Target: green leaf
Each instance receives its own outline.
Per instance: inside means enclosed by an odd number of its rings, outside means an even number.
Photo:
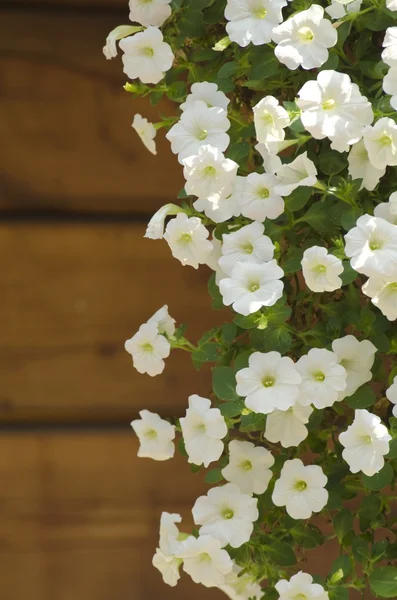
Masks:
[[[240,431],[243,432],[264,431],[266,424],[266,419],[265,415],[261,414],[254,413],[250,413],[250,414],[242,416],[241,420]]]
[[[249,357],[252,353],[252,351],[250,350],[243,350],[242,352],[238,354],[234,361],[233,368],[233,370],[235,373],[240,370],[247,367],[249,362]]]
[[[252,49],[250,58],[251,60],[251,68],[248,74],[249,79],[247,87],[254,87],[256,82],[259,86],[263,85],[263,81],[276,74],[280,68],[280,64],[272,51],[268,52],[264,51],[263,47]]]
[[[397,458],[397,438],[394,439],[389,442],[389,451],[387,455],[386,454],[386,458],[392,459]]]
[[[328,148],[320,153],[319,158],[319,164],[321,171],[327,175],[334,175],[340,173],[347,165],[347,161],[345,157],[340,153],[329,148]]]
[[[337,534],[338,541],[342,544],[344,536],[349,533],[353,528],[353,516],[351,512],[347,509],[343,509],[343,510],[336,514],[333,520],[336,536]]]
[[[381,510],[381,501],[379,495],[374,495],[370,496],[365,496],[363,497],[358,511],[360,527],[361,531],[366,531],[370,527],[372,522],[377,519],[377,517]]]
[[[283,354],[288,351],[292,344],[292,338],[290,334],[283,326],[277,327],[270,326],[263,331],[259,330],[251,331],[250,338],[253,347],[258,350],[267,352],[275,350]]]
[[[200,363],[209,362],[213,362],[217,360],[218,356],[218,344],[211,342],[207,342],[209,343],[204,344],[192,353],[192,359]]]
[[[222,65],[218,72],[218,77],[222,79],[228,79],[234,75],[235,74],[238,67],[238,63],[235,61],[229,61],[231,62],[227,62]]]
[[[244,401],[240,399],[235,401],[228,401],[219,405],[218,407],[222,415],[226,418],[232,418],[240,415],[242,411],[245,407]]]
[[[383,540],[378,542],[377,542],[372,545],[371,554],[371,559],[374,563],[375,562],[379,561],[385,554],[387,550],[389,544],[388,540]]]
[[[222,337],[222,341],[226,344],[231,344],[234,340],[237,334],[237,328],[236,324],[232,323],[226,323],[222,326],[221,333]]]
[[[350,407],[354,409],[362,409],[367,408],[375,404],[376,400],[376,396],[375,394],[369,385],[362,385],[352,396],[345,398],[344,402]]]
[[[397,567],[386,566],[388,567],[381,567],[376,569],[370,574],[369,579],[370,586],[373,592],[378,596],[382,598],[397,598]]]
[[[211,484],[215,484],[221,482],[223,479],[222,473],[220,468],[215,468],[208,471],[207,472],[204,479],[205,483]]]
[[[342,587],[337,587],[339,588],[330,589],[328,593],[329,595],[329,599],[332,600],[349,600],[349,593],[347,589]]]
[[[275,541],[272,540],[270,545],[264,545],[267,554],[273,562],[280,566],[291,566],[296,564],[297,560],[295,554],[293,550],[289,544],[285,542]]]
[[[333,562],[329,576],[329,583],[333,585],[337,584],[340,580],[346,579],[352,570],[352,565],[350,560],[347,555],[341,555]]]
[[[393,481],[394,477],[394,470],[390,464],[385,464],[383,468],[377,473],[371,477],[366,475],[362,475],[362,479],[364,486],[372,491],[378,491],[388,485]]]
[[[366,563],[368,560],[370,554],[369,545],[367,541],[361,537],[356,537],[352,543],[352,552],[355,560],[359,563]]]
[[[208,283],[208,290],[209,294],[213,301],[212,307],[214,310],[218,310],[224,308],[222,297],[217,284],[215,280],[215,272],[210,277]]]
[[[300,217],[299,221],[303,221],[310,225],[313,229],[320,233],[329,233],[332,228],[332,221],[330,221],[330,216],[326,206],[324,202],[316,201],[308,210],[304,216]]]
[[[236,381],[234,372],[232,368],[227,366],[220,366],[212,369],[212,383],[214,392],[219,399],[229,401],[234,401],[239,399],[239,396],[237,395],[235,390],[236,386]]]
[[[301,209],[306,205],[310,198],[312,194],[312,188],[303,186],[296,189],[287,197],[285,199],[286,208],[293,212],[297,211]]]
[[[341,277],[342,281],[342,285],[346,285],[351,283],[356,280],[357,276],[358,278],[358,273],[351,267],[350,262],[351,261],[344,261],[342,262],[344,269],[344,270],[340,277]]]
[[[181,102],[185,99],[186,95],[186,86],[185,82],[181,81],[173,81],[166,93],[167,97],[173,101],[177,102]]]
[[[384,31],[389,27],[395,25],[395,19],[384,11],[378,9],[374,11],[359,17],[356,22],[360,29],[368,29],[372,31]]]
[[[362,208],[358,207],[349,207],[342,213],[341,220],[341,224],[345,231],[348,231],[354,227],[355,227],[357,221],[360,216],[362,216],[363,212]]]
[[[246,316],[245,316],[237,314],[234,318],[233,320],[236,325],[243,329],[249,329],[256,328],[256,323],[258,318],[258,314],[256,313]]]

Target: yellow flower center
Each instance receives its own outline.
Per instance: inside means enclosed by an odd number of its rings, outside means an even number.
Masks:
[[[317,273],[321,274],[326,272],[326,266],[321,264],[318,264],[313,270]]]
[[[154,51],[153,48],[149,47],[145,47],[142,49],[142,53],[147,56],[152,57],[154,55]]]
[[[380,145],[384,146],[388,146],[392,144],[392,139],[390,135],[386,133],[382,133],[384,134],[379,138],[379,141]]]
[[[329,99],[323,103],[322,106],[323,110],[330,110],[334,108],[336,103],[334,99]]]
[[[253,244],[248,244],[242,247],[243,251],[247,254],[252,254],[254,249],[252,245]]]
[[[324,373],[320,372],[317,372],[313,374],[315,379],[320,382],[323,382],[325,378],[325,377]]]
[[[299,36],[302,42],[310,42],[314,39],[314,35],[310,28],[306,27],[302,27],[299,31]]]
[[[369,435],[364,435],[360,437],[363,444],[368,445],[372,445],[373,441],[371,436]]]
[[[199,131],[197,136],[200,141],[202,141],[206,139],[208,135],[208,131],[204,129],[200,131]]]
[[[267,199],[268,198],[270,194],[269,189],[265,188],[261,188],[258,192],[259,197],[263,199]]]
[[[217,172],[215,168],[216,167],[210,166],[206,166],[204,170],[205,175],[214,176]]]
[[[179,240],[180,242],[181,243],[186,244],[192,241],[192,236],[190,234],[186,233],[184,234],[182,234]]]
[[[262,383],[264,387],[271,387],[273,386],[275,382],[275,378],[271,376],[268,375],[263,379]]]
[[[145,432],[145,437],[152,439],[156,439],[157,437],[157,433],[154,429],[150,429]]]
[[[253,10],[253,12],[254,16],[259,19],[263,19],[266,18],[267,14],[267,10],[263,8],[257,8]]]
[[[231,509],[227,507],[222,511],[222,515],[224,519],[229,520],[233,518],[234,514],[234,513]]]
[[[248,460],[246,460],[241,463],[241,468],[247,471],[251,470],[252,468],[252,463]]]
[[[307,486],[307,483],[305,481],[301,480],[302,481],[298,481],[295,485],[295,487],[298,491],[302,491],[306,490]]]
[[[146,343],[141,346],[144,352],[151,352],[153,351],[153,347],[150,343]]]
[[[255,282],[254,282],[250,284],[248,289],[249,289],[250,292],[256,292],[260,287],[259,283]]]

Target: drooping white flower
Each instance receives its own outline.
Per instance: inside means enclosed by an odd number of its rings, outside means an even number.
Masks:
[[[313,411],[312,406],[306,406],[296,403],[286,411],[275,410],[268,415],[266,421],[266,428],[264,436],[267,440],[273,443],[279,443],[285,448],[293,446],[297,446],[308,436],[308,430],[306,426]]]
[[[363,136],[365,146],[367,150],[370,162],[378,169],[382,169],[388,166],[397,166],[397,125],[393,119],[386,117],[382,117],[372,126],[368,125],[364,130]]]
[[[305,69],[309,69],[318,68],[326,62],[329,56],[328,49],[336,45],[337,41],[337,32],[328,19],[324,18],[324,10],[320,5],[312,4],[309,9],[296,13],[287,20],[273,29],[272,36],[273,40],[277,45],[275,49],[275,54],[281,63],[285,64],[288,68],[292,70],[296,69],[300,66]]]
[[[117,41],[123,38],[131,35],[142,30],[142,27],[139,27],[127,25],[121,25],[112,30],[107,37],[105,46],[103,48],[103,52],[107,60],[117,57]]]
[[[172,153],[178,154],[179,162],[192,155],[197,155],[201,146],[207,145],[211,145],[223,152],[227,147],[229,143],[229,136],[226,132],[230,126],[226,111],[220,107],[208,107],[202,100],[197,100],[183,112],[179,121],[166,133],[166,138],[170,141]]]
[[[164,234],[165,222],[166,218],[171,215],[175,215],[181,212],[184,212],[181,207],[171,203],[165,205],[158,210],[149,221],[144,237],[151,239],[162,239]]]
[[[233,560],[233,569],[231,573],[226,576],[224,585],[218,587],[232,600],[261,600],[263,593],[263,591],[260,585],[255,581],[250,573],[246,572],[241,575],[242,567],[238,566]]]
[[[259,222],[254,222],[230,234],[223,234],[222,255],[219,260],[218,263],[221,268],[227,275],[232,276],[233,268],[239,263],[243,263],[262,264],[272,260],[274,252],[274,246],[270,238],[264,234],[265,226]]]
[[[211,241],[212,245],[212,250],[210,254],[207,262],[207,266],[215,272],[215,280],[217,285],[219,285],[220,280],[227,276],[223,271],[219,265],[219,260],[222,254],[222,245],[221,241],[214,237],[213,237]]]
[[[375,359],[376,347],[368,340],[359,341],[352,335],[348,335],[332,341],[332,350],[337,355],[339,363],[344,367],[347,373],[346,386],[341,395],[341,399],[352,395],[362,385],[372,379],[371,369]]]
[[[222,546],[230,545],[234,548],[238,548],[250,539],[253,529],[253,524],[258,518],[257,499],[241,492],[238,486],[231,483],[210,489],[206,496],[202,496],[197,499],[192,509],[193,518],[196,525],[200,525],[200,535],[209,535],[219,540]]]
[[[171,0],[129,0],[129,4],[130,12],[129,17],[132,22],[137,22],[146,27],[150,26],[161,27],[171,14],[171,8],[170,6]]]
[[[155,155],[157,154],[156,145],[154,139],[156,135],[156,130],[152,123],[150,123],[147,119],[142,117],[138,112],[134,117],[132,125],[133,128],[137,133],[145,146],[151,153]]]
[[[394,404],[395,405],[393,408],[392,413],[397,419],[397,376],[395,377],[394,377],[392,385],[386,390],[386,396],[390,402]]]
[[[285,136],[284,128],[290,124],[290,118],[287,111],[283,107],[279,105],[279,101],[275,97],[268,95],[261,99],[253,108],[255,129],[258,142],[263,143],[280,141],[284,140]]]
[[[164,583],[168,585],[173,587],[177,585],[177,583],[180,578],[179,568],[182,563],[182,559],[175,556],[166,555],[158,548],[152,559],[152,563],[155,568],[161,573]]]
[[[340,19],[349,14],[355,13],[359,11],[361,7],[362,0],[353,0],[346,2],[341,2],[338,0],[331,0],[331,5],[325,8],[325,12],[330,15],[332,19]]]
[[[180,578],[179,570],[182,560],[176,554],[179,544],[178,538],[179,530],[175,523],[180,523],[182,519],[180,515],[163,512],[161,516],[160,524],[159,545],[153,558],[152,563],[161,573],[165,583],[171,586],[175,586]]]
[[[218,587],[225,584],[226,576],[233,571],[233,563],[227,551],[223,549],[219,540],[209,535],[201,535],[197,538],[190,536],[185,540],[181,542],[179,549],[179,554],[183,561],[183,568],[185,572],[189,574],[195,583],[200,583],[207,587]]]
[[[267,174],[250,173],[247,177],[242,178],[242,189],[240,193],[240,202],[241,214],[246,217],[257,221],[263,221],[267,218],[274,219],[281,215],[284,211],[284,201],[282,197],[275,192],[275,186],[280,183],[279,179],[271,173]]]
[[[397,226],[397,214],[394,214],[391,210],[391,206],[390,202],[384,202],[377,205],[374,210],[374,216],[381,218]]]
[[[389,200],[390,210],[392,214],[397,215],[397,192],[394,192],[390,195]]]
[[[170,316],[168,310],[168,306],[164,305],[163,307],[159,309],[156,313],[152,315],[147,322],[149,324],[155,323],[158,329],[158,333],[162,334],[166,334],[169,336],[173,336],[175,332],[175,319]]]
[[[371,298],[372,303],[379,308],[389,321],[393,321],[397,319],[397,272],[393,279],[382,277],[370,277],[362,287],[362,290],[364,294]]]
[[[304,152],[288,164],[284,164],[277,170],[276,175],[280,179],[280,183],[276,185],[275,190],[276,193],[282,196],[286,196],[292,193],[297,188],[301,186],[312,187],[317,181],[317,170],[313,162],[307,156],[307,152]]]
[[[284,284],[280,280],[284,273],[282,269],[278,265],[275,259],[262,264],[242,262],[237,263],[233,269],[231,277],[222,279],[219,284],[220,291],[222,295],[223,302],[226,306],[233,305],[233,309],[238,313],[246,316],[255,312],[264,306],[272,306],[281,298],[283,291]]]
[[[391,67],[397,67],[397,26],[386,28],[385,36],[383,44],[384,49],[381,56],[384,63]],[[396,10],[397,8],[397,0],[396,1]]]
[[[199,198],[216,206],[222,198],[224,199],[232,193],[235,179],[237,173],[238,165],[235,161],[225,158],[223,154],[219,149],[209,145],[205,145],[200,147],[198,154],[190,156],[183,160],[184,167],[183,171],[186,181],[185,190],[188,195],[195,195]]]
[[[188,265],[197,269],[199,264],[205,264],[212,249],[211,243],[208,239],[209,233],[198,217],[190,217],[189,219],[185,213],[179,213],[175,218],[171,219],[168,223],[163,237],[169,245],[173,256],[179,260],[184,266]]]
[[[157,84],[164,76],[166,71],[170,69],[174,59],[174,55],[169,44],[163,41],[163,36],[160,30],[154,27],[149,27],[144,31],[122,39],[118,44],[124,53],[122,59],[124,67],[124,73],[131,79],[139,78],[142,83],[150,83]]]
[[[302,271],[306,284],[310,290],[316,292],[333,291],[342,287],[342,281],[339,276],[343,271],[343,265],[341,260],[331,254],[328,253],[327,249],[317,246],[312,247],[304,251],[302,261]]]
[[[227,5],[225,11],[225,18],[229,21],[226,26],[226,30],[229,37],[232,41],[238,43],[241,47],[245,47],[251,42],[255,45],[261,45],[271,42],[273,28],[282,21],[282,14],[281,9],[288,3],[284,0],[227,0]]]
[[[153,323],[146,323],[141,326],[136,334],[125,342],[125,348],[128,353],[131,354],[134,366],[139,373],[146,373],[151,376],[155,376],[162,373],[165,367],[164,359],[169,356],[171,347],[169,342],[164,336],[159,334],[157,324]]]
[[[387,73],[384,77],[382,85],[383,85],[383,89],[385,93],[391,96],[390,101],[392,107],[397,110],[397,65],[389,69]]]
[[[233,192],[225,198],[221,198],[218,202],[214,203],[204,199],[198,199],[193,204],[194,208],[199,212],[203,212],[216,223],[222,223],[234,216],[239,216],[241,213],[238,196],[235,193],[235,188],[233,188]]]
[[[397,11],[397,0],[386,0],[386,6],[389,10],[393,11]]]
[[[356,226],[345,235],[345,253],[349,257],[352,268],[358,272],[370,277],[389,276],[397,272],[397,227],[379,217],[373,217],[367,214],[360,217],[357,221]]]
[[[350,145],[359,141],[363,137],[364,128],[372,123],[374,117],[371,104],[366,97],[362,95],[357,85],[353,83],[348,75],[331,70],[323,70],[318,74],[317,79],[306,82],[298,93],[297,105],[302,110],[301,119],[303,126],[315,139],[323,139],[327,137],[332,141],[331,147],[340,152],[347,151]]]
[[[139,439],[140,445],[138,452],[138,457],[144,457],[159,461],[168,460],[174,456],[175,449],[173,441],[175,437],[175,426],[171,425],[168,421],[161,419],[159,415],[146,410],[139,411],[140,419],[132,420],[131,425]]]
[[[181,428],[189,463],[199,465],[203,464],[206,468],[212,462],[218,460],[223,452],[224,444],[221,440],[227,435],[227,428],[225,420],[218,408],[211,408],[211,400],[195,395],[191,395],[188,400],[190,406],[186,411],[186,416],[180,419]]]
[[[255,352],[249,357],[249,366],[240,370],[235,374],[237,383],[236,390],[237,394],[245,398],[245,405],[255,412],[265,414],[271,413],[274,409],[287,410],[294,405],[298,398],[300,393],[301,378],[292,359],[288,357],[282,357],[279,352],[272,351],[267,353]]]
[[[324,474],[321,467],[316,465],[305,466],[300,459],[294,459],[285,461],[280,474],[280,478],[276,481],[272,497],[273,503],[277,506],[285,506],[288,515],[295,519],[306,519],[310,518],[313,512],[316,513],[322,511],[328,500],[328,491],[324,488],[327,482],[327,478]]]
[[[339,435],[339,440],[344,448],[342,456],[349,465],[350,470],[353,474],[361,471],[368,476],[372,476],[381,470],[384,465],[384,457],[389,451],[389,441],[392,439],[386,427],[381,423],[381,419],[377,416],[364,409],[356,409],[353,423],[349,426],[347,430]]]
[[[261,156],[263,160],[263,167],[266,173],[275,174],[279,169],[282,165],[282,161],[278,155],[278,148],[274,148],[275,143],[259,143],[255,145],[255,149]]]
[[[184,103],[180,104],[179,108],[184,111],[192,107],[193,103],[198,100],[203,101],[209,108],[214,107],[218,107],[222,108],[226,111],[230,101],[224,93],[218,89],[217,84],[209,82],[197,82],[192,84],[190,91]]]
[[[263,494],[266,490],[272,476],[271,468],[274,463],[274,459],[271,453],[267,449],[257,446],[250,442],[233,440],[229,444],[229,462],[227,466],[222,469],[222,475],[228,481],[238,486],[242,493],[250,495],[255,494]]]
[[[386,167],[379,169],[373,166],[369,158],[363,139],[352,146],[348,156],[348,161],[349,165],[348,170],[350,176],[354,179],[362,179],[362,184],[360,189],[364,188],[370,191],[374,190],[378,183],[385,173]]]
[[[279,594],[279,600],[296,600],[300,599],[304,600],[329,600],[329,595],[320,584],[313,583],[313,577],[310,575],[301,571],[296,574],[288,581],[284,579],[280,580],[275,586],[275,588]]]
[[[296,367],[302,379],[298,402],[305,406],[312,404],[319,409],[332,406],[335,402],[339,400],[340,392],[346,389],[347,381],[347,373],[345,369],[338,361],[338,357],[335,353],[325,349],[312,348],[307,355],[302,356],[296,363]]]

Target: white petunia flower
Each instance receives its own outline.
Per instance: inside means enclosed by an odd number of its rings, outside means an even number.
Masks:
[[[225,11],[225,18],[229,21],[226,26],[226,30],[231,41],[235,42],[242,47],[246,47],[251,41],[254,45],[262,45],[271,42],[273,28],[282,21],[282,14],[281,9],[288,3],[284,0],[227,0],[227,5]]]
[[[275,410],[268,415],[266,421],[266,428],[264,436],[267,440],[273,443],[279,443],[285,448],[293,446],[297,446],[308,436],[308,430],[306,426],[313,411],[312,406],[304,406],[297,403],[285,411]]]
[[[131,422],[131,425],[139,439],[140,443],[140,447],[138,451],[138,457],[152,458],[153,460],[162,461],[170,459],[174,456],[175,449],[173,441],[175,437],[175,427],[165,420],[161,419],[159,415],[146,410],[139,411],[140,418]]]
[[[360,190],[364,188],[369,191],[373,191],[385,173],[386,167],[379,169],[373,166],[369,159],[363,138],[361,140],[352,146],[348,156],[348,161],[349,165],[348,170],[350,176],[354,179],[363,179]]]
[[[261,99],[253,108],[254,118],[254,122],[257,140],[261,143],[282,141],[285,137],[285,133],[284,128],[290,124],[290,118],[287,111],[283,107],[279,105],[279,101],[275,97],[268,95]]]
[[[171,14],[171,8],[170,6],[171,0],[129,0],[129,4],[130,12],[129,17],[132,22],[138,22],[146,27],[150,26],[161,27]]]
[[[337,32],[329,20],[324,18],[324,10],[320,5],[312,4],[309,9],[296,13],[287,20],[273,29],[272,34],[272,39],[277,45],[275,49],[275,54],[279,61],[287,66],[289,69],[294,70],[301,66],[305,69],[310,69],[317,68],[324,64],[327,60],[329,55],[328,48],[335,46],[337,42]]]
[[[236,549],[249,540],[253,531],[253,524],[258,518],[257,499],[241,492],[237,485],[230,483],[222,486],[210,489],[206,496],[202,496],[197,499],[192,509],[193,518],[196,525],[200,525],[200,535],[209,535],[219,540],[222,546],[229,545]]]
[[[270,469],[274,463],[274,459],[271,453],[267,449],[257,446],[250,442],[244,441],[232,440],[229,444],[229,462],[227,466],[222,469],[222,475],[228,481],[238,486],[242,493],[250,495],[255,494],[263,494],[266,490],[273,474]]]
[[[206,263],[209,268],[215,271],[215,281],[218,286],[220,281],[227,276],[223,271],[219,265],[219,260],[222,254],[222,243],[217,238],[213,237],[211,241],[212,245],[212,251],[209,256],[207,263]]]
[[[318,74],[317,79],[306,82],[298,93],[296,103],[302,112],[301,121],[306,130],[316,139],[323,139],[327,137],[332,141],[331,147],[340,152],[347,151],[350,145],[359,141],[363,137],[364,128],[372,123],[374,117],[371,104],[366,97],[362,95],[357,85],[353,83],[348,75],[331,70],[323,70]]]
[[[222,108],[226,111],[230,101],[224,93],[218,89],[217,84],[208,82],[197,82],[192,84],[190,91],[184,103],[180,104],[180,109],[184,111],[192,107],[195,101],[199,100],[205,102],[208,108],[214,107],[218,107]]]
[[[300,459],[294,459],[285,461],[280,474],[280,478],[276,482],[272,496],[272,500],[275,505],[280,507],[285,505],[288,515],[295,519],[306,519],[310,518],[313,512],[317,513],[321,511],[327,503],[328,499],[328,491],[324,488],[327,482],[327,478],[324,474],[321,467],[316,465],[305,466]]]
[[[343,282],[339,276],[343,271],[342,261],[333,255],[328,253],[327,249],[318,246],[314,246],[304,251],[302,261],[302,271],[306,284],[311,291],[318,292],[330,292],[340,288]]]
[[[218,587],[232,600],[260,600],[263,595],[263,591],[260,585],[254,581],[252,576],[250,573],[246,572],[240,575],[242,568],[233,562],[233,569],[231,573],[226,576],[225,584]]]
[[[188,265],[197,269],[199,264],[206,264],[209,254],[212,250],[212,244],[208,239],[209,233],[198,217],[190,217],[189,219],[185,213],[179,213],[176,217],[170,220],[167,226],[163,237],[169,245],[173,256],[179,260],[184,266]]]
[[[283,270],[279,267],[276,260],[272,260],[263,264],[257,264],[242,262],[237,263],[233,269],[231,277],[222,279],[219,284],[220,291],[222,295],[223,302],[226,306],[233,305],[233,309],[238,313],[246,316],[255,312],[264,306],[273,306],[282,296],[284,285],[280,279],[284,274]]]
[[[182,563],[182,559],[175,556],[171,556],[164,553],[158,548],[152,559],[152,563],[155,568],[161,573],[164,583],[168,585],[173,587],[177,585],[177,583],[180,578],[179,568]]]
[[[292,193],[296,189],[301,186],[305,186],[310,187],[315,185],[317,181],[317,170],[313,162],[307,156],[307,152],[304,152],[288,164],[283,164],[276,173],[277,177],[280,179],[281,183],[277,184],[274,191],[282,196],[286,196]]]
[[[151,239],[162,239],[164,234],[165,222],[166,218],[171,215],[175,215],[181,212],[184,212],[181,207],[171,203],[165,205],[158,210],[149,221],[144,237]]]
[[[376,347],[368,340],[358,341],[353,335],[348,335],[341,338],[337,339],[332,342],[332,350],[337,355],[339,363],[344,367],[347,373],[346,386],[341,395],[341,399],[352,395],[362,385],[372,379],[371,369],[375,359]]]
[[[150,123],[147,119],[142,117],[140,114],[135,114],[132,125],[133,128],[137,133],[145,146],[151,153],[155,155],[157,154],[156,145],[154,139],[156,135],[156,130],[152,123]]]
[[[279,594],[279,600],[329,600],[329,595],[320,584],[313,583],[313,577],[310,575],[301,571],[296,574],[288,581],[284,579],[280,580],[275,586],[275,588]]]
[[[273,147],[277,143],[259,143],[255,145],[255,149],[261,156],[263,160],[263,167],[266,173],[275,174],[279,169],[282,165],[282,161],[278,155],[278,149]],[[274,151],[277,150],[277,152]]]
[[[381,218],[397,226],[397,214],[392,213],[390,202],[384,202],[377,205],[374,210],[374,216]]]
[[[347,430],[339,435],[339,440],[344,448],[342,456],[349,465],[351,473],[356,473],[361,471],[366,475],[371,477],[381,470],[384,465],[384,457],[389,451],[389,441],[392,439],[388,432],[387,428],[381,423],[381,419],[377,416],[364,409],[356,409],[353,423],[349,426]]]
[[[281,356],[280,352],[272,351],[267,353],[255,352],[249,357],[249,366],[240,370],[235,374],[237,383],[236,390],[237,394],[245,398],[245,405],[256,413],[268,414],[275,410],[287,410],[294,405],[298,398],[300,393],[301,378],[291,358]]]
[[[120,40],[119,45],[124,53],[122,59],[124,67],[124,73],[131,79],[139,78],[142,83],[158,83],[172,66],[174,55],[169,44],[163,41],[163,36],[160,30],[154,27],[149,27],[144,31]]]
[[[397,227],[379,217],[373,217],[367,214],[362,216],[357,220],[356,227],[352,228],[345,236],[345,253],[349,257],[352,268],[356,271],[369,277],[392,276],[397,272]]]
[[[368,153],[369,159],[373,166],[379,169],[383,169],[387,166],[397,166],[397,125],[393,119],[384,117],[376,121],[375,125],[365,127],[363,135],[365,146]]]
[[[395,215],[397,215],[397,192],[393,192],[390,196],[389,198],[390,212]]]
[[[397,319],[397,272],[393,279],[382,277],[370,277],[362,287],[362,290],[364,294],[371,298],[372,303],[379,308],[389,321],[393,321]]]
[[[389,69],[383,80],[383,89],[385,93],[391,96],[390,101],[391,106],[397,111],[397,65]]]
[[[362,0],[352,0],[348,2],[341,2],[338,0],[331,0],[331,5],[325,8],[325,12],[330,15],[332,19],[340,19],[349,14],[359,12],[360,8],[361,8]]]
[[[395,377],[394,377],[392,385],[386,390],[386,396],[390,402],[394,404],[395,405],[393,408],[392,413],[397,419],[397,376]]]
[[[149,324],[153,323],[157,325],[159,335],[160,334],[166,334],[169,336],[173,336],[175,332],[175,320],[169,315],[168,311],[168,307],[169,306],[165,305],[157,311],[147,322]]]
[[[155,376],[162,373],[165,367],[164,359],[169,356],[171,347],[169,342],[164,336],[159,334],[157,324],[153,323],[146,323],[141,326],[136,334],[125,342],[125,350],[132,356],[133,364],[136,369],[139,373],[146,373],[151,376]]]
[[[193,205],[196,210],[200,212],[204,212],[206,216],[213,220],[216,223],[222,223],[234,216],[239,216],[241,213],[238,196],[234,193],[233,189],[233,193],[225,198],[221,198],[216,204],[205,199],[199,199],[194,202]]]
[[[142,30],[142,27],[139,27],[127,25],[121,25],[112,30],[107,37],[105,46],[103,48],[103,52],[107,60],[117,57],[117,41],[123,38],[131,35]]]
[[[397,26],[393,27],[386,28],[385,37],[383,43],[384,49],[381,56],[384,63],[391,67],[397,67]],[[397,8],[397,0],[396,1],[396,10]]]
[[[222,454],[224,448],[224,444],[221,440],[227,435],[227,428],[225,420],[218,408],[211,408],[211,400],[195,395],[191,395],[188,400],[190,406],[186,411],[186,416],[180,419],[181,428],[189,463],[199,465],[203,464],[206,468],[212,462],[218,460]]]
[[[258,222],[254,222],[230,234],[223,234],[222,255],[218,262],[219,265],[224,272],[231,277],[234,267],[239,263],[243,263],[262,264],[273,259],[274,250],[274,246],[270,238],[264,234],[264,225]]]
[[[190,535],[185,541],[181,542],[179,549],[179,554],[183,561],[183,568],[185,572],[189,574],[195,583],[200,583],[207,587],[218,587],[225,584],[226,576],[233,571],[233,563],[229,555],[226,550],[222,549],[220,541],[208,535],[200,535],[199,539]]]
[[[332,406],[335,402],[339,400],[340,392],[346,389],[347,373],[344,367],[339,364],[337,354],[326,349],[322,349],[312,348],[307,355],[302,356],[296,363],[296,368],[301,376],[302,380],[298,402],[305,406],[312,404],[319,409]]]
[[[176,524],[181,522],[181,516],[178,514],[171,514],[164,511],[161,516],[160,525],[159,545],[152,560],[153,566],[159,570],[162,575],[164,582],[168,585],[174,587],[180,578],[179,568],[183,561],[176,555],[179,544],[178,537],[180,533]]]
[[[389,10],[393,11],[397,11],[397,0],[386,0],[386,6]]]
[[[189,156],[182,161],[184,166],[183,172],[186,180],[185,190],[188,195],[195,195],[200,199],[204,200],[216,206],[221,200],[226,198],[232,193],[237,172],[238,165],[235,161],[225,158],[223,154],[219,149],[210,145],[200,146],[198,154]]]
[[[171,144],[171,149],[173,153],[178,154],[178,159],[181,164],[184,159],[192,155],[197,155],[201,147],[205,145],[211,145],[223,152],[227,147],[229,143],[229,136],[226,132],[230,126],[226,111],[220,107],[209,107],[202,101],[199,100],[194,102],[182,114],[179,122],[172,126],[166,135]]]
[[[240,194],[240,202],[241,214],[246,217],[254,220],[263,222],[266,218],[270,219],[274,219],[281,215],[284,211],[284,201],[282,197],[275,192],[275,186],[280,183],[279,179],[273,174],[266,174],[250,173],[247,177],[243,178],[242,187]]]

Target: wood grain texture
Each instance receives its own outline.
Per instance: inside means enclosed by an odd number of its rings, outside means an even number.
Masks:
[[[167,102],[152,108],[148,98],[135,99],[121,88],[127,79],[123,73],[120,57],[110,61],[105,60],[102,50],[107,33],[123,21],[119,13],[73,12],[4,10],[0,9],[0,137],[7,142],[2,156],[0,178],[0,209],[29,210],[125,211],[149,214],[166,202],[174,200],[183,184],[182,171],[161,129],[158,135],[158,153],[155,157],[145,149],[131,125],[134,113],[140,113],[152,121],[158,121],[161,113],[172,114],[177,105]],[[127,9],[124,22],[129,22]]]

